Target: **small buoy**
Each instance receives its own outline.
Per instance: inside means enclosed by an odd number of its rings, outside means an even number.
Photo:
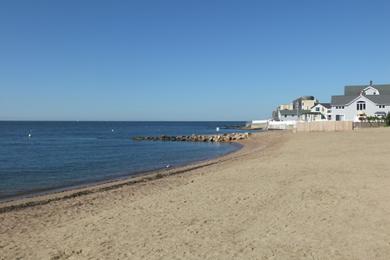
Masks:
[[[220,128],[218,127],[216,127],[216,131],[219,132],[220,130]]]
[[[170,168],[172,166],[168,164],[167,166],[166,164],[166,168]]]
[[[31,132],[30,134],[29,132],[28,137],[31,138],[32,136]]]
[[[114,132],[114,129],[111,129],[112,132]]]

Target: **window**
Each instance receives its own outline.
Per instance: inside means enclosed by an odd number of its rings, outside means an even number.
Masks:
[[[366,109],[366,105],[365,101],[358,101],[357,104],[357,110],[365,110]]]
[[[379,108],[385,108],[385,105],[378,105]]]
[[[318,107],[316,107],[316,111],[319,112],[320,110],[320,108]]]

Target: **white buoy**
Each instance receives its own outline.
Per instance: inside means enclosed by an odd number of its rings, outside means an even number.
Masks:
[[[110,130],[113,132],[114,132],[114,129]]]
[[[32,136],[32,134],[30,132],[28,135],[28,138],[31,138]]]
[[[168,164],[167,166],[166,164],[166,168],[170,168],[172,166]]]
[[[220,130],[220,128],[218,127],[216,127],[216,131],[219,132]]]

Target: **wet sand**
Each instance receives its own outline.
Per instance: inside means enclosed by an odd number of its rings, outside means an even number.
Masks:
[[[387,259],[390,254],[390,147],[388,143],[390,128],[384,128],[349,132],[323,133],[301,133],[277,132],[260,134],[244,142],[244,149],[216,160],[169,171],[157,173],[145,179],[126,180],[83,189],[0,204],[3,211],[0,215],[0,259],[235,259]]]

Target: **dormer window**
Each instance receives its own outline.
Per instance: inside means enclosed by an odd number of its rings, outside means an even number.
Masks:
[[[370,86],[366,88],[362,91],[362,94],[367,95],[380,95],[379,91],[377,91],[379,90],[371,86]]]

